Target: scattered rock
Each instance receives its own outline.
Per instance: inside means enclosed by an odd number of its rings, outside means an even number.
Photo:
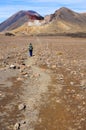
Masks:
[[[52,67],[52,69],[56,69],[57,66],[56,65],[52,65],[51,69]]]
[[[31,65],[27,65],[28,68],[31,68]]]
[[[83,79],[84,76],[83,72],[82,74],[81,72],[80,74]]]
[[[26,109],[26,105],[24,104],[20,104],[18,107],[19,110],[25,110]]]
[[[33,76],[36,78],[37,78],[41,75],[39,73],[35,73]]]
[[[71,92],[74,93],[75,93],[75,90],[72,89]]]
[[[26,121],[23,121],[22,124],[26,124]]]
[[[26,78],[30,76],[27,74],[25,74],[24,77],[26,77]]]
[[[71,75],[72,74],[76,75],[78,73],[75,71],[71,71]]]
[[[16,69],[16,65],[12,64],[10,65],[10,69]]]
[[[20,69],[20,66],[17,66],[17,69]]]
[[[20,128],[20,123],[16,123],[14,126],[14,130],[19,130]]]
[[[23,72],[24,71],[26,67],[23,65],[21,65],[20,68],[20,72]]]
[[[20,74],[24,75],[28,75],[28,73],[27,72],[23,72]]]
[[[0,98],[4,98],[5,96],[5,94],[0,91]]]
[[[26,65],[23,61],[22,64],[24,67]]]
[[[84,89],[86,88],[86,80],[84,79],[85,80],[81,80],[80,86]]]
[[[84,106],[86,104],[84,100],[83,103]]]
[[[23,79],[19,77],[17,79],[18,81],[22,81]]]
[[[74,85],[74,81],[73,83],[71,80],[70,85]]]
[[[64,77],[63,74],[57,74],[57,79],[59,80],[63,80]]]

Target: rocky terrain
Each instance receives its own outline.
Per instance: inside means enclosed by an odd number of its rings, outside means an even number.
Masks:
[[[30,37],[26,36],[8,36],[0,35],[0,130],[41,130],[85,130],[86,128],[86,57],[86,38],[77,38],[58,36],[34,36]],[[28,50],[28,46],[30,42],[32,42],[34,49],[33,53],[33,57],[29,57]]]

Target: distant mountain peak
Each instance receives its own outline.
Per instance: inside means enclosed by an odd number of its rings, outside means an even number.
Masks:
[[[74,19],[74,17],[79,13],[77,13],[73,11],[68,8],[64,7],[61,8],[55,11],[55,13],[51,15],[50,21],[57,19],[60,20],[67,20],[72,21],[70,20]]]
[[[30,10],[27,11],[33,15],[35,15],[39,16],[39,15],[36,11]]]
[[[45,18],[43,17],[39,14],[36,12],[32,10],[24,11],[26,10],[22,10],[13,15],[5,21],[4,22],[0,24],[0,32],[6,30],[12,30],[23,25],[23,24],[32,20],[42,20]]]
[[[32,20],[43,20],[44,18],[39,14],[35,11],[31,10],[27,10],[29,11],[26,11],[26,15],[28,15],[28,17]]]
[[[70,9],[65,7],[63,7],[55,11],[55,13],[60,13],[58,14],[63,13],[71,13],[75,12]]]
[[[66,7],[63,7],[59,8],[59,10],[70,10],[70,9]]]
[[[70,9],[66,7],[63,7],[59,8],[59,10],[68,10]]]

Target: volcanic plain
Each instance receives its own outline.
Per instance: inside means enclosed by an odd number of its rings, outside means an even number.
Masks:
[[[25,130],[86,130],[86,38],[62,36],[6,36],[0,33],[0,130],[18,130],[16,129]],[[28,48],[30,41],[33,46],[33,55],[31,58],[29,55]]]

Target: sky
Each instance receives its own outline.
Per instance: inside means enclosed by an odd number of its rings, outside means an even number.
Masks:
[[[35,11],[41,15],[43,16],[54,13],[56,10],[62,7],[66,7],[77,12],[86,12],[86,0],[0,0],[0,23],[1,23],[7,19],[14,14],[21,10],[31,10]]]

